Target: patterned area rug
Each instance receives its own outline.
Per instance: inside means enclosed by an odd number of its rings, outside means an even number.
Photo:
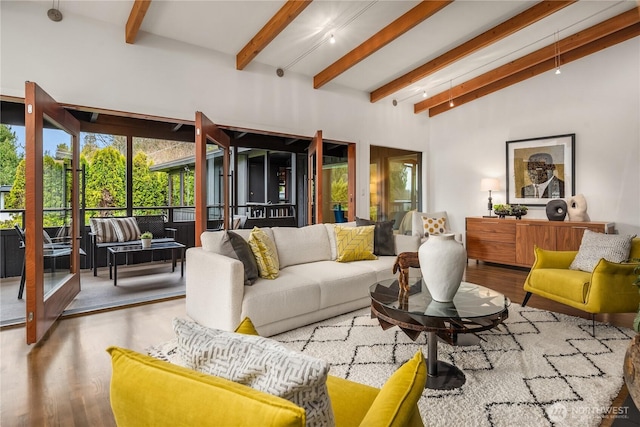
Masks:
[[[442,342],[438,344],[439,359],[453,364],[464,371],[466,382],[461,388],[449,391],[425,390],[419,404],[425,426],[598,426],[604,417],[625,417],[609,411],[610,404],[617,395],[623,383],[623,358],[630,339],[635,334],[632,330],[596,323],[596,337],[591,337],[591,321],[513,304],[509,310],[509,318],[499,328],[477,334],[482,338],[478,345],[452,347]],[[420,348],[426,356],[426,340],[423,334],[414,342],[396,327],[383,332],[376,319],[371,319],[367,308],[271,337],[294,349],[331,362],[331,374],[380,388],[389,376]],[[176,342],[173,340],[149,349],[151,355],[180,364],[176,351]]]

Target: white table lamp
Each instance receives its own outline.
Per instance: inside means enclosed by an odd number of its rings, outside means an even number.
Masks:
[[[481,180],[481,191],[489,191],[488,204],[489,215],[483,217],[493,218],[492,212],[493,208],[491,191],[497,191],[500,189],[499,180],[495,178],[485,178]]]

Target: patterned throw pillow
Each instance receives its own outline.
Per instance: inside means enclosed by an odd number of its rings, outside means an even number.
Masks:
[[[591,273],[602,257],[608,261],[618,263],[622,262],[628,259],[631,247],[631,241],[636,236],[607,234],[585,230],[582,239],[578,252],[576,256],[569,267],[569,269],[590,272]]]
[[[246,335],[208,328],[189,320],[175,318],[173,323],[178,343],[178,351],[186,366],[197,371],[224,378],[288,400],[306,410],[306,426],[334,426],[335,422],[326,384],[330,365],[325,361],[289,349],[274,340],[257,336]]]
[[[134,217],[127,217],[125,218],[111,218],[111,221],[119,242],[125,242],[132,241],[136,240],[140,238],[141,233],[136,220]]]
[[[369,225],[371,226],[353,227],[335,226],[336,243],[337,251],[337,256],[336,260],[339,262],[346,262],[362,260],[374,260],[378,258],[373,254],[374,246],[374,235],[375,225]]]
[[[278,277],[279,271],[279,260],[276,246],[272,239],[258,227],[254,227],[250,234],[248,242],[256,260],[260,277],[268,279],[274,279]]]
[[[446,218],[442,217],[443,218],[435,218],[422,216],[423,224],[423,237],[427,237],[430,235],[435,235],[444,234],[446,231],[445,223],[446,225]]]
[[[356,217],[356,226],[362,226],[375,225],[374,234],[374,254],[381,256],[391,256],[395,255],[395,244],[393,231],[393,227],[395,223],[395,220],[377,222]]]
[[[112,225],[111,218],[90,218],[90,225],[91,231],[96,237],[96,242],[99,243],[115,242],[119,240]]]

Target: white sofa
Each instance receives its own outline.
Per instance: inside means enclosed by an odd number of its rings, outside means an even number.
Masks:
[[[334,224],[319,224],[299,228],[285,227],[261,228],[276,244],[280,266],[279,276],[273,280],[259,278],[252,286],[244,286],[244,265],[238,260],[213,252],[224,232],[204,232],[201,236],[202,246],[187,249],[186,298],[186,312],[192,319],[205,326],[226,330],[233,330],[245,316],[250,318],[261,336],[269,336],[325,319],[370,305],[369,287],[377,281],[394,278],[392,270],[396,256],[380,256],[375,260],[357,261],[344,263],[335,261],[337,254],[335,240]],[[416,252],[420,244],[419,236],[394,235],[396,254],[403,252]],[[233,230],[247,240],[251,230]]]

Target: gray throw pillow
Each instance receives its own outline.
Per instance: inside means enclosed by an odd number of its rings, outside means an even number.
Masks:
[[[382,256],[388,255],[395,256],[395,244],[393,230],[395,220],[377,222],[356,217],[356,226],[362,226],[375,225],[374,234],[374,254]]]
[[[306,427],[326,427],[336,425],[326,383],[330,365],[325,361],[287,348],[277,341],[263,337],[234,333],[205,327],[190,320],[175,318],[173,324],[178,343],[178,352],[186,367],[204,373],[221,377],[288,400],[306,410]]]
[[[253,285],[259,276],[257,264],[253,253],[247,241],[245,241],[239,234],[227,230],[223,232],[226,234],[221,239],[219,248],[217,252],[221,254],[238,260],[242,262],[244,267],[244,285]]]
[[[576,270],[580,270],[588,272],[592,272],[599,261],[603,258],[611,262],[619,263],[628,259],[631,247],[631,242],[634,236],[630,235],[626,235],[606,234],[585,230],[578,252],[568,269]]]

